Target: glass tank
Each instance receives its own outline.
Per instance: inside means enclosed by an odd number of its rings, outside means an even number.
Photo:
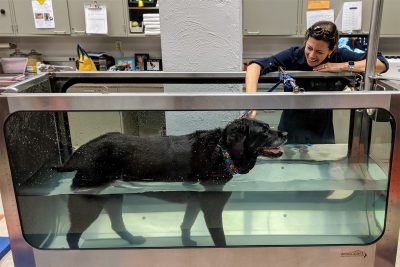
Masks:
[[[361,245],[375,242],[382,235],[384,227],[393,132],[390,117],[386,111],[379,110],[387,119],[370,120],[368,127],[359,121],[360,116],[368,117],[367,110],[346,109],[334,110],[290,110],[289,116],[295,116],[317,131],[328,131],[318,119],[319,114],[330,117],[332,122],[330,133],[316,139],[296,125],[284,129],[282,119],[289,110],[257,110],[257,122],[239,119],[243,110],[211,111],[180,111],[48,112],[16,112],[8,118],[4,130],[23,233],[27,242],[39,249],[139,248],[202,247],[324,245]],[[231,126],[235,120],[240,120],[240,127]]]

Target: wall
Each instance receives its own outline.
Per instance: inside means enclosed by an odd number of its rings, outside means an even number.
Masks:
[[[165,71],[176,72],[236,72],[242,70],[242,26],[241,1],[223,0],[188,0],[180,1],[160,1],[160,16],[162,33],[161,44]],[[166,118],[167,134],[184,134],[199,129],[210,129],[223,126],[239,116],[239,112],[226,112],[166,112]],[[166,92],[220,92],[235,91],[239,93],[242,89],[242,85],[201,85],[191,86],[167,84],[164,88]]]
[[[220,0],[214,0],[202,1],[191,0],[187,1],[175,1],[171,3],[160,2],[160,10],[162,30],[162,48],[166,71],[192,71],[196,72],[207,71],[239,71],[242,58],[242,34],[241,6],[240,1]]]
[[[136,53],[149,53],[151,57],[157,58],[161,57],[161,41],[159,37],[151,37],[147,38],[137,37],[121,37],[117,38],[107,37],[65,37],[57,36],[55,37],[0,37],[0,43],[6,43],[11,42],[15,43],[25,52],[29,52],[32,48],[44,54],[47,59],[68,60],[68,58],[76,56],[76,44],[78,43],[89,50],[96,51],[104,51],[114,56],[119,56],[119,52],[115,49],[115,41],[122,41],[122,49],[125,56],[130,56]],[[261,37],[246,37],[240,40],[238,44],[243,51],[242,53],[244,62],[256,58],[271,55],[278,52],[283,48],[295,45],[302,45],[303,38],[279,37],[272,36],[268,37]],[[213,68],[217,70],[220,66],[214,66],[215,62],[208,55],[200,54],[194,49],[195,53],[191,54],[182,66],[170,66],[184,71],[192,71],[194,64],[205,71]],[[400,55],[400,47],[398,44],[400,41],[400,37],[383,37],[380,41],[379,50],[386,55]],[[0,57],[7,57],[14,50],[0,49]],[[204,57],[206,61],[200,67],[197,63],[197,57]],[[233,69],[228,71],[238,71],[238,65],[234,65],[222,66]],[[166,59],[167,55],[163,55],[165,67],[170,68]],[[194,42],[190,42],[195,48],[199,46]],[[174,54],[177,55],[179,46],[178,45]]]

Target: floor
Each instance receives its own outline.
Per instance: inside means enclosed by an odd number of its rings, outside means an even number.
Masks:
[[[2,202],[1,199],[1,195],[0,198],[0,236],[5,237],[3,236],[8,236],[8,233],[5,219],[4,215]],[[12,254],[10,250],[0,261],[0,267],[12,267],[14,266],[13,261]]]

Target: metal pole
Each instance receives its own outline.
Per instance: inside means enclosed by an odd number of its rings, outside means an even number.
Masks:
[[[374,0],[372,10],[371,17],[371,21],[369,35],[369,42],[368,47],[366,67],[365,74],[365,81],[364,90],[371,90],[373,83],[373,79],[375,75],[375,70],[379,41],[381,25],[381,22],[383,7],[384,0]]]

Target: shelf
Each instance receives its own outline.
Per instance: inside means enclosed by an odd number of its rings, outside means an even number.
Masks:
[[[140,7],[142,8],[136,7],[128,7],[128,9],[133,10],[157,10],[160,8],[158,7]]]
[[[142,33],[134,34],[136,33],[130,33],[129,32],[128,37],[158,37],[159,39],[160,35],[150,35]]]

